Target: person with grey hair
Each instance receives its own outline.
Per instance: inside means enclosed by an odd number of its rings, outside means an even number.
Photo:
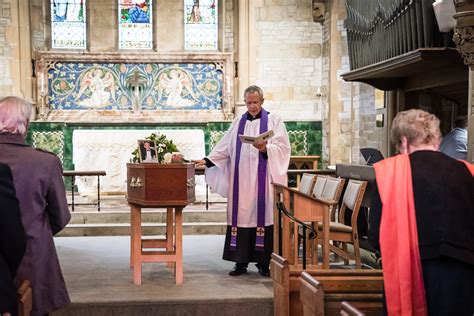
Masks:
[[[464,117],[458,117],[454,123],[454,127],[451,132],[444,136],[440,145],[440,151],[453,158],[467,160],[467,141],[468,137],[467,124],[467,119],[464,115]]]
[[[287,172],[290,156],[290,147],[288,135],[283,121],[276,115],[262,108],[264,98],[262,89],[257,86],[249,86],[244,93],[244,100],[247,107],[247,112],[235,119],[227,132],[206,158],[195,161],[198,165],[206,165],[205,173],[206,181],[211,189],[224,197],[228,197],[227,210],[227,219],[228,223],[223,256],[224,260],[235,262],[235,266],[229,274],[235,276],[247,273],[248,262],[257,262],[258,273],[263,276],[270,276],[269,264],[273,247],[273,189],[272,182],[287,185]],[[243,143],[238,135],[256,136],[268,131],[273,131],[274,136],[264,141],[252,144]]]
[[[32,285],[33,301],[32,315],[43,315],[61,308],[70,303],[69,297],[61,270],[54,243],[53,236],[62,230],[71,218],[67,205],[65,188],[62,176],[62,167],[61,162],[57,156],[51,153],[33,148],[26,144],[25,140],[32,108],[31,104],[19,97],[9,96],[0,99],[0,162],[9,166],[11,170],[16,194],[20,204],[22,222],[27,236],[27,245],[26,252],[17,271],[16,280],[30,280]]]
[[[383,160],[374,165],[376,180],[369,217],[369,241],[381,254],[386,304],[388,315],[474,315],[474,302],[472,298],[474,291],[474,244],[472,236],[474,229],[474,165],[464,161],[454,159],[438,151],[441,138],[438,118],[434,115],[418,109],[399,112],[392,123],[391,139],[400,154]]]

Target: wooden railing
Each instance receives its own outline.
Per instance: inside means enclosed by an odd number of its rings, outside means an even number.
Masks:
[[[306,268],[306,259],[307,251],[306,246],[307,248],[306,238],[311,239],[315,239],[317,234],[315,229],[309,225],[301,221],[288,212],[283,202],[277,202],[277,207],[279,211],[278,222],[278,230],[281,231],[282,227],[282,215],[287,217],[298,224],[298,225],[302,227],[302,248],[303,254],[302,253],[303,260],[302,258],[303,270],[307,269]],[[279,254],[283,253],[282,252],[282,234],[279,234]],[[306,230],[310,230],[307,238],[307,234]]]
[[[71,204],[72,208],[72,212],[74,212],[76,203],[75,202],[75,180],[77,176],[97,176],[97,203],[81,203],[82,205],[84,204],[93,205],[97,205],[98,209],[98,212],[100,212],[100,176],[105,176],[106,172],[102,170],[92,171],[80,171],[72,170],[70,171],[63,171],[63,176],[66,177],[71,177],[72,181],[71,182],[71,197],[72,199]]]
[[[274,189],[275,201],[281,203],[275,203],[274,214],[274,219],[279,218],[280,209],[284,207],[292,216],[292,218],[286,216],[281,219],[281,223],[275,226],[274,239],[274,249],[278,249],[280,254],[289,260],[292,265],[299,265],[299,237],[298,227],[299,223],[322,223],[322,232],[320,237],[322,241],[321,243],[322,255],[322,263],[321,267],[324,269],[329,269],[329,226],[331,210],[337,205],[336,201],[319,200],[309,195],[303,193],[293,188],[273,183]],[[317,253],[313,252],[311,265],[317,265]],[[306,267],[306,255],[302,263]],[[293,220],[295,217],[298,221]]]

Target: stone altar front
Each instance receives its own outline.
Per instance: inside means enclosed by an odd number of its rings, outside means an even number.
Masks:
[[[105,170],[107,174],[100,182],[102,192],[111,193],[125,193],[127,172],[126,163],[130,162],[132,156],[132,152],[137,146],[138,139],[144,139],[152,133],[159,133],[165,135],[175,143],[177,147],[186,159],[202,159],[205,155],[205,145],[204,132],[198,129],[178,130],[106,130],[95,129],[93,130],[74,130],[73,135],[73,159],[74,169],[83,171],[92,170]],[[81,195],[95,195],[97,188],[97,180],[92,177],[78,177],[76,181],[78,190]],[[205,185],[203,177],[196,177],[196,200],[202,201],[205,194]]]

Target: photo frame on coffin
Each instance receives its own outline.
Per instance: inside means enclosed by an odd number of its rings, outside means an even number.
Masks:
[[[140,154],[140,162],[143,163],[159,163],[157,152],[158,154],[156,143],[155,141],[147,140],[138,140],[138,146]]]

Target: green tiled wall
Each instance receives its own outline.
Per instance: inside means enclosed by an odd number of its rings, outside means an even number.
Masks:
[[[199,129],[204,131],[206,148],[205,149],[207,154],[212,149],[211,145],[217,141],[230,126],[230,122],[216,122],[189,124],[149,124],[123,123],[115,124],[93,123],[61,123],[31,122],[27,139],[27,143],[35,145],[43,149],[52,151],[61,156],[63,164],[64,170],[73,170],[74,168],[72,161],[72,135],[74,130],[83,129],[104,129],[109,130],[118,129],[122,130],[127,129]],[[322,126],[321,122],[285,122],[289,135],[292,148],[292,155],[321,155],[322,143]],[[35,140],[32,137],[36,131]],[[63,144],[58,144],[61,140]]]

